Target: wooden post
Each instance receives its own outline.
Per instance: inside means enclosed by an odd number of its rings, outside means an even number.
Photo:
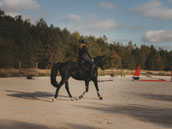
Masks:
[[[21,60],[19,63],[19,77],[21,74]]]
[[[172,65],[171,67],[171,83],[172,81]]]
[[[123,67],[121,67],[121,77],[123,77]]]
[[[36,63],[36,76],[38,80],[38,63]]]
[[[113,78],[115,76],[113,68],[111,68],[111,77]]]
[[[104,70],[101,71],[101,76],[104,76]]]

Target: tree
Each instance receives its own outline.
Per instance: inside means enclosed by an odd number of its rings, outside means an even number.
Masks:
[[[164,66],[163,60],[162,59],[160,55],[156,49],[155,50],[154,46],[151,46],[150,50],[151,48],[151,52],[149,56],[146,61],[146,69],[151,70],[163,70]]]
[[[34,67],[35,63],[39,63],[39,68],[50,68],[53,64],[57,62],[72,61],[77,61],[78,56],[78,52],[79,40],[86,39],[88,43],[88,48],[92,57],[102,55],[106,55],[106,67],[110,68],[113,67],[118,68],[123,67],[129,69],[136,69],[140,64],[142,69],[157,70],[170,70],[172,63],[172,51],[169,51],[161,49],[157,50],[153,45],[151,46],[141,45],[141,47],[138,47],[130,41],[128,45],[124,45],[118,42],[108,43],[108,39],[105,35],[97,38],[94,36],[83,36],[78,32],[71,33],[67,28],[62,29],[62,31],[59,27],[55,27],[52,23],[49,27],[45,20],[41,18],[35,25],[31,23],[29,19],[23,20],[21,14],[15,17],[7,16],[4,11],[0,10],[0,67],[18,67],[18,63],[21,62],[25,68],[29,68]]]
[[[5,12],[0,9],[0,17],[4,17],[5,16]]]

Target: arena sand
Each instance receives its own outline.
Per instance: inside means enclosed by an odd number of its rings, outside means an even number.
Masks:
[[[0,129],[161,129],[172,128],[172,82],[150,82],[132,81],[131,75],[124,78],[120,77],[114,77],[112,81],[99,82],[99,87],[103,100],[98,100],[95,87],[91,81],[90,83],[89,92],[85,95],[83,99],[71,101],[68,96],[64,85],[60,90],[58,99],[54,102],[51,102],[55,92],[55,88],[51,86],[49,77],[40,77],[34,80],[28,80],[24,78],[0,78]],[[74,97],[78,97],[85,89],[84,82],[70,79],[69,85],[71,93]],[[99,80],[107,80],[112,79],[111,77],[99,77]],[[170,81],[170,77],[162,77],[166,79]],[[59,82],[60,77],[56,78]]]

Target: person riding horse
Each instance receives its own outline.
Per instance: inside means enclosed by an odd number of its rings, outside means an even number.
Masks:
[[[69,87],[69,78],[71,77],[77,80],[81,80],[85,81],[85,91],[79,97],[79,99],[83,98],[84,94],[88,92],[89,88],[89,82],[92,81],[94,82],[95,88],[96,88],[98,97],[100,100],[103,99],[100,94],[99,92],[98,81],[97,79],[98,75],[98,67],[99,67],[103,70],[105,69],[104,64],[105,61],[104,60],[105,56],[98,56],[94,57],[94,61],[91,57],[86,46],[87,43],[86,40],[82,40],[79,50],[79,58],[80,62],[75,62],[71,61],[65,62],[58,62],[54,64],[51,70],[51,74],[50,79],[52,86],[54,86],[56,88],[56,92],[54,96],[55,100],[57,98],[59,91],[63,84],[65,84],[65,87],[68,94],[70,98],[73,98],[70,92]],[[56,81],[56,77],[58,74],[59,71],[61,77],[61,81],[58,83],[57,79]],[[87,64],[80,63],[82,62],[80,61],[87,63]],[[90,58],[89,60],[87,57],[88,55]],[[91,68],[91,75],[90,72],[90,66]],[[51,100],[54,101],[54,99]]]
[[[94,65],[93,60],[91,56],[88,51],[87,45],[87,41],[85,39],[81,41],[79,48],[79,62],[82,63],[83,62],[89,64],[91,66],[90,73],[91,76],[94,76]],[[87,56],[90,58],[89,60],[87,57]]]

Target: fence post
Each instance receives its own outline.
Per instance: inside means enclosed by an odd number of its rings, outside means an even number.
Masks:
[[[106,75],[104,73],[104,70],[102,70],[100,75],[102,76]]]
[[[172,65],[171,67],[171,83],[172,81]]]
[[[38,63],[36,63],[36,76],[38,80]]]
[[[19,63],[19,78],[21,75],[21,60]]]
[[[121,77],[123,77],[123,67],[121,67]]]

